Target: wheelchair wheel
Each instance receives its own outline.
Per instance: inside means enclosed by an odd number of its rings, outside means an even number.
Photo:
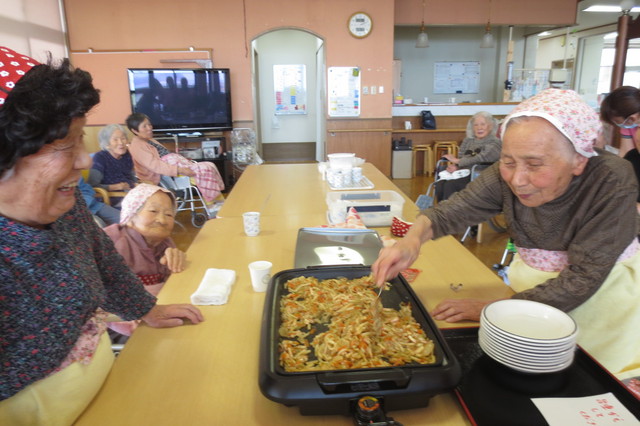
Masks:
[[[495,232],[500,233],[506,232],[507,228],[507,225],[503,215],[499,214],[490,219],[488,222],[489,225]]]
[[[192,213],[192,222],[193,226],[197,228],[201,228],[207,220],[207,215],[203,213],[194,213],[196,212]]]

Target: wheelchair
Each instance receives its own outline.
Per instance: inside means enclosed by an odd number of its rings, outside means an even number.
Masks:
[[[161,186],[173,192],[176,198],[177,206],[177,212],[182,211],[191,211],[191,221],[194,227],[201,228],[207,220],[212,218],[205,202],[198,188],[191,183],[190,177],[186,176],[171,177],[169,176],[163,176],[160,182]]]

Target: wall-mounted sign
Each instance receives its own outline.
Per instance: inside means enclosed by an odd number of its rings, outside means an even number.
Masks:
[[[434,94],[479,93],[480,61],[471,61],[469,62],[435,62],[434,79]]]
[[[306,66],[302,64],[297,65],[274,65],[275,115],[307,114],[306,105],[307,100],[306,83]]]
[[[330,67],[328,70],[328,115],[334,117],[348,117],[359,116],[361,107],[360,103],[361,99],[360,84],[360,67]]]

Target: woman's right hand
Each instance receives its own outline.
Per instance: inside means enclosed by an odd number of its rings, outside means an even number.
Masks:
[[[402,271],[410,267],[419,256],[421,245],[433,237],[433,232],[431,226],[431,222],[425,215],[418,216],[406,235],[392,246],[384,248],[381,250],[377,260],[373,264],[371,269],[377,286],[381,286],[388,280],[396,277]]]

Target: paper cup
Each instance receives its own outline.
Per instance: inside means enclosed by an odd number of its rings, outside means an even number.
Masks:
[[[260,232],[260,212],[247,212],[243,214],[243,219],[244,231],[247,236],[257,236]]]
[[[272,263],[267,261],[256,261],[249,264],[248,267],[250,272],[252,287],[257,292],[264,292],[267,290],[268,284],[271,278]]]

